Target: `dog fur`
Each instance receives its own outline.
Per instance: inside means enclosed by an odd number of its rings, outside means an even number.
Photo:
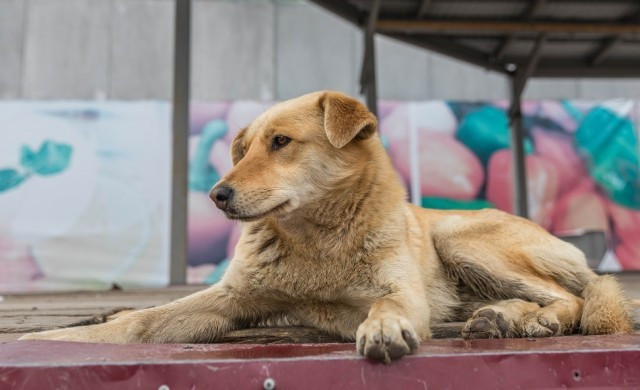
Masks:
[[[232,145],[233,169],[213,188],[211,196],[228,217],[243,222],[243,229],[233,260],[221,281],[207,289],[163,306],[137,311],[107,323],[24,335],[23,339],[46,339],[117,343],[190,343],[215,341],[229,331],[262,323],[296,322],[356,341],[358,352],[370,358],[388,362],[414,351],[420,341],[431,337],[430,324],[444,321],[467,320],[461,332],[465,338],[543,337],[569,334],[578,329],[584,334],[627,333],[633,331],[630,304],[614,277],[597,275],[588,268],[583,253],[570,244],[557,239],[533,222],[496,210],[466,211],[442,211],[419,208],[406,202],[406,193],[376,133],[377,120],[359,101],[338,92],[317,92],[275,105],[238,134]],[[233,192],[229,200],[219,195],[223,188]]]

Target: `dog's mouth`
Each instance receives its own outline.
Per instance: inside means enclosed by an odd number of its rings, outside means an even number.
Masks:
[[[227,218],[241,221],[246,222],[254,221],[265,217],[270,214],[276,213],[284,209],[289,205],[290,201],[287,200],[262,213],[250,215],[245,215],[237,213],[237,211],[233,210],[227,210],[226,213]]]

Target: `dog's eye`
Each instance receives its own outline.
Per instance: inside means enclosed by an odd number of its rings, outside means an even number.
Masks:
[[[281,135],[276,135],[273,139],[272,145],[272,149],[275,150],[279,149],[287,145],[291,140],[291,138]]]

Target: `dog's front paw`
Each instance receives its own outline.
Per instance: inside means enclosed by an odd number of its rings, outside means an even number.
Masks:
[[[419,346],[419,338],[412,326],[407,320],[399,316],[391,315],[387,315],[366,319],[359,327],[356,335],[357,345],[357,349],[360,354],[369,358],[389,363],[393,360],[397,359],[414,351]]]

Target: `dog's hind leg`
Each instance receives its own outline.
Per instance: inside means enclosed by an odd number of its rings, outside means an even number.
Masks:
[[[477,310],[465,326],[464,332],[467,337],[543,337],[573,332],[579,324],[584,302],[578,295],[578,287],[559,282],[571,276],[560,278],[556,275],[560,270],[566,273],[572,272],[562,259],[556,259],[558,264],[544,263],[539,259],[540,253],[548,253],[548,247],[556,244],[555,239],[538,227],[533,227],[530,223],[515,221],[517,230],[507,230],[510,221],[465,219],[453,217],[435,225],[432,233],[434,245],[442,263],[450,277],[473,295],[476,300],[489,303],[504,301]],[[585,265],[583,271],[576,258],[575,272],[583,272],[585,280],[591,271]]]
[[[452,273],[481,297],[492,303],[475,311],[463,328],[463,338],[505,338],[528,337],[544,337],[572,333],[580,322],[584,301],[550,281],[533,277],[529,275],[521,275],[506,269],[495,272],[486,271],[480,266],[466,264],[455,269]],[[506,300],[493,302],[494,298]]]
[[[475,311],[465,324],[462,331],[463,338],[471,339],[482,338],[508,338],[531,337],[546,337],[573,333],[579,323],[583,304],[581,299],[557,299],[547,306],[541,307],[538,303],[530,302],[519,299],[509,299],[511,300],[500,301],[483,307]]]
[[[475,311],[463,328],[463,338],[501,338],[554,336],[573,332],[579,324],[584,301],[553,281],[533,274],[513,269],[503,262],[494,262],[490,264],[491,268],[473,260],[470,253],[459,251],[457,257],[448,257],[442,260],[450,276],[456,279],[475,295],[475,300],[483,300],[489,304]]]

